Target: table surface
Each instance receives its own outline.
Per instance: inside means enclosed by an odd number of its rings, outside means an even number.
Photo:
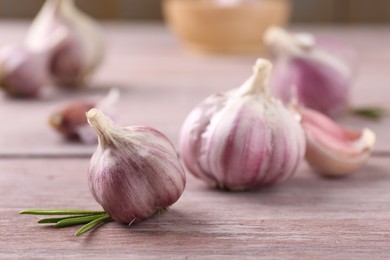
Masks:
[[[237,87],[249,76],[256,55],[241,56],[201,55],[184,50],[177,39],[162,24],[141,24],[110,23],[102,25],[108,46],[106,61],[87,88],[72,93],[49,86],[38,100],[13,100],[0,95],[0,258],[112,258],[199,258],[220,259],[228,257],[305,258],[390,258],[390,174],[388,167],[390,152],[390,120],[386,117],[379,121],[372,121],[352,116],[345,116],[339,119],[344,125],[358,129],[368,126],[378,134],[378,143],[372,157],[363,169],[344,179],[324,179],[312,173],[304,162],[293,178],[279,185],[256,192],[227,193],[211,189],[188,173],[187,187],[181,199],[165,213],[130,227],[111,222],[82,237],[74,237],[75,228],[56,229],[36,225],[37,217],[17,215],[20,210],[28,208],[67,208],[96,209],[100,208],[89,193],[86,177],[90,157],[96,147],[66,142],[47,126],[47,117],[52,111],[73,100],[95,99],[105,95],[110,88],[116,87],[123,93],[117,106],[116,121],[121,125],[143,124],[157,128],[164,133],[177,145],[180,127],[186,115],[201,100],[212,93]],[[390,41],[390,27],[316,27],[296,27],[325,36],[335,37],[354,47],[359,55],[359,72],[351,97],[354,106],[374,105],[389,108],[390,86],[390,53],[387,48]],[[27,22],[0,21],[0,45],[21,40],[27,28]]]

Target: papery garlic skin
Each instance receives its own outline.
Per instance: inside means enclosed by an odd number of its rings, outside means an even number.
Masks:
[[[46,0],[46,2],[32,24],[26,38],[26,44],[33,49],[42,46],[50,35],[51,31],[61,28],[68,31],[68,35],[65,42],[59,50],[55,52],[50,65],[50,71],[55,82],[60,85],[73,87],[82,86],[91,74],[95,71],[102,61],[104,52],[103,42],[97,26],[93,20],[76,7],[73,0]]]
[[[180,163],[172,143],[161,133],[149,127],[139,126],[126,127],[122,128],[115,125],[97,109],[92,109],[87,114],[88,121],[98,135],[99,145],[91,160],[88,176],[90,190],[95,199],[114,220],[123,223],[139,222],[149,217],[159,210],[164,209],[176,202],[184,191],[186,179],[184,170]]]
[[[292,87],[297,86],[297,96],[299,103],[333,117],[344,112],[348,106],[350,92],[354,74],[355,60],[353,52],[340,44],[327,40],[317,38],[310,34],[304,33],[298,33],[294,34],[277,27],[271,27],[266,31],[264,41],[271,49],[275,57],[275,69],[271,80],[271,84],[277,96],[287,103],[291,100],[293,93]]]
[[[299,123],[291,112],[278,100],[272,97],[268,92],[268,80],[271,69],[271,65],[268,61],[259,59],[254,68],[254,75],[245,82],[240,88],[224,93],[214,94],[201,103],[189,114],[182,127],[180,141],[180,155],[189,171],[197,177],[221,189],[236,190],[257,189],[286,179],[292,176],[296,170],[305,152],[305,139],[303,131]]]
[[[298,112],[301,116],[301,122],[306,134],[307,144],[306,159],[310,166],[317,172],[325,176],[336,177],[345,176],[358,170],[365,165],[374,147],[376,140],[375,133],[368,129],[364,129],[361,131],[354,131],[341,127],[329,118],[319,112],[303,107],[299,107]]]

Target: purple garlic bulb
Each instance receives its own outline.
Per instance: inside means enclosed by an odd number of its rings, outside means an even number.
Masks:
[[[353,52],[340,44],[330,40],[317,38],[312,35],[304,33],[293,34],[276,27],[270,27],[265,34],[265,42],[271,49],[275,58],[275,67],[273,75],[271,79],[271,85],[276,95],[285,102],[289,102],[293,97],[296,87],[296,95],[299,103],[309,108],[316,110],[329,116],[336,116],[346,110],[348,106],[349,98],[354,72],[355,61]]]
[[[292,112],[285,108],[281,101],[271,96],[268,89],[268,82],[271,71],[271,63],[266,60],[259,59],[254,67],[254,74],[240,87],[225,93],[218,93],[209,97],[199,104],[188,116],[183,125],[180,140],[180,154],[188,170],[194,175],[212,185],[222,189],[235,190],[257,189],[264,186],[271,185],[291,177],[295,172],[305,153],[305,136],[302,128]]]
[[[49,77],[47,73],[47,56],[31,51],[20,45],[15,45],[13,46],[7,46],[0,51],[0,87],[9,95],[15,97],[33,97],[37,96],[42,87],[48,82]]]
[[[51,34],[51,38],[38,48],[31,48],[23,44],[4,46],[0,51],[0,87],[9,95],[15,97],[34,97],[38,95],[43,86],[44,86],[50,82],[50,76],[48,72],[49,63],[53,52],[61,46],[65,37],[65,32],[61,30],[57,30]]]
[[[98,135],[99,145],[91,160],[88,176],[90,191],[96,200],[115,221],[128,224],[145,220],[159,210],[164,209],[176,202],[184,191],[186,180],[185,174],[172,143],[161,133],[151,128],[142,126],[121,127],[115,126],[100,110],[91,109],[87,114],[88,121]]]
[[[26,42],[27,45],[35,48],[44,45],[52,32],[60,28],[67,31],[67,36],[62,47],[55,52],[50,64],[50,72],[55,82],[61,86],[72,87],[82,86],[91,74],[95,71],[102,61],[104,51],[103,42],[97,26],[94,21],[75,6],[74,0],[47,0],[32,24],[27,35]]]

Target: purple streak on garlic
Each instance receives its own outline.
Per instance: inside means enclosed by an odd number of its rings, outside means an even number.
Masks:
[[[311,167],[317,172],[325,176],[335,177],[347,175],[360,169],[367,161],[374,147],[376,140],[375,134],[370,129],[364,129],[361,131],[354,131],[341,127],[329,118],[318,112],[307,108],[299,107],[297,110],[301,116],[301,122],[306,134],[307,144],[306,159]]]
[[[45,44],[52,31],[60,28],[67,31],[68,35],[64,43],[60,49],[55,52],[50,65],[50,71],[56,83],[65,86],[74,87],[81,86],[100,64],[103,57],[103,43],[97,27],[92,19],[77,9],[73,0],[46,0],[46,2],[32,24],[28,33],[26,41],[27,45],[33,48],[39,47]]]
[[[55,130],[61,134],[66,138],[70,140],[78,140],[86,144],[95,144],[99,141],[95,132],[90,126],[87,121],[85,114],[92,108],[96,108],[100,110],[109,115],[113,115],[113,105],[118,101],[120,94],[117,89],[112,89],[105,98],[97,102],[85,100],[81,101],[73,102],[62,108],[50,115],[49,120],[49,125]]]
[[[122,127],[115,126],[102,112],[96,109],[92,109],[87,114],[88,121],[97,133],[99,140],[99,145],[91,160],[88,176],[90,190],[95,199],[114,220],[123,223],[139,222],[149,217],[159,210],[164,209],[176,202],[184,191],[186,179],[184,170],[180,163],[172,143],[161,133],[151,128],[142,126]]]
[[[300,103],[307,107],[314,109],[330,116],[335,116],[345,111],[348,105],[349,94],[354,74],[354,70],[355,60],[352,51],[338,43],[329,40],[317,38],[312,35],[304,33],[289,33],[280,28],[272,27],[266,31],[264,41],[271,49],[275,57],[275,69],[271,81],[271,86],[275,89],[275,94],[285,102],[289,102],[292,97],[292,86],[297,86],[297,96]]]
[[[209,97],[201,103],[189,114],[182,127],[180,142],[180,154],[189,171],[197,177],[219,188],[233,190],[255,189],[287,179],[293,175],[303,157],[305,150],[305,140],[302,128],[294,116],[281,102],[270,95],[268,88],[268,81],[271,70],[271,65],[268,61],[259,59],[254,68],[254,74],[240,88],[224,93],[215,94]]]

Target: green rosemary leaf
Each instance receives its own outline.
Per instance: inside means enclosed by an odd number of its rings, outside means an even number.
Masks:
[[[109,215],[106,214],[101,217],[94,220],[83,226],[77,231],[75,235],[78,236],[80,236],[95,228],[111,218]]]
[[[73,216],[64,217],[58,218],[47,218],[41,219],[37,222],[40,224],[54,224],[60,221],[72,218],[76,218],[85,216],[87,215],[75,215]],[[94,216],[96,216],[95,214]]]
[[[374,107],[363,107],[359,108],[356,108],[352,110],[352,113],[359,116],[365,117],[371,119],[378,120],[382,118],[382,117],[386,115],[386,110],[382,108]]]
[[[29,210],[24,210],[19,213],[21,214],[40,215],[98,215],[106,213],[104,212],[106,211],[102,211],[82,210],[68,210],[58,209],[54,210],[36,209],[27,209]]]
[[[95,215],[76,217],[70,218],[62,220],[56,223],[54,226],[55,227],[59,228],[72,226],[89,223],[95,220],[99,219],[103,217],[107,217],[109,215],[105,214],[100,214],[102,215]]]

